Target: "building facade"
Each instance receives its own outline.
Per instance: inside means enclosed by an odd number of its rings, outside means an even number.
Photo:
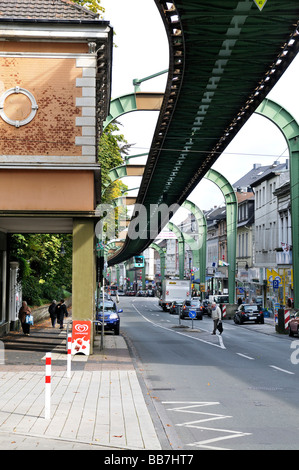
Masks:
[[[0,0],[0,26],[1,30],[0,55],[0,225],[4,241],[8,233],[73,233],[73,319],[94,319],[94,295],[96,279],[95,238],[96,208],[100,201],[100,167],[97,161],[97,145],[102,129],[102,124],[109,111],[112,39],[112,30],[108,22],[100,20],[97,15],[66,0],[42,0],[38,2],[14,1],[8,2]],[[1,324],[7,324],[13,320],[6,307],[2,312]],[[2,254],[2,273],[6,257]]]

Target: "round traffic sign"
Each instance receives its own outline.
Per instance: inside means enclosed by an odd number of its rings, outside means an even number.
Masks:
[[[189,317],[191,318],[195,318],[196,316],[196,311],[193,310],[189,310]]]

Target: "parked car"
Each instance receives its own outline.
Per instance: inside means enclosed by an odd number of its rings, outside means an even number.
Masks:
[[[289,322],[289,336],[294,336],[294,334],[295,334],[299,335],[299,311],[292,315]]]
[[[209,300],[205,299],[202,302],[202,313],[204,314],[208,314],[206,315],[211,316],[212,307],[211,306],[211,302]]]
[[[180,311],[183,305],[183,300],[179,301],[175,301],[171,302],[169,309],[169,313],[172,314],[178,314],[178,308],[180,308]]]
[[[136,294],[136,292],[132,290],[127,290],[125,295],[128,296],[135,296]]]
[[[104,329],[107,330],[114,331],[114,335],[119,335],[120,329],[120,318],[119,314],[124,310],[121,309],[117,310],[115,302],[110,302],[106,301],[108,302],[104,302]],[[96,325],[97,331],[100,331],[102,322],[103,314],[103,304],[100,302],[99,307],[97,314],[97,321]]]
[[[116,303],[113,299],[108,297],[104,299],[104,309],[107,310],[113,310],[113,311],[117,309],[117,307]],[[98,304],[98,310],[103,309],[103,302],[101,298]]]
[[[184,301],[181,312],[181,318],[189,317],[189,311],[195,311],[196,313],[196,318],[200,320],[202,320],[203,308],[201,304],[200,299],[196,298],[193,299]]]
[[[264,323],[264,315],[262,309],[257,305],[245,304],[241,304],[238,309],[235,313],[234,318],[234,322],[240,324],[245,323],[243,322],[253,321],[256,323]]]

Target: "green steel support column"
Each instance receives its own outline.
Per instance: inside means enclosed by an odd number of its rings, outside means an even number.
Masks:
[[[165,277],[165,261],[166,255],[165,250],[155,243],[153,243],[149,246],[154,249],[159,253],[160,257],[160,263],[161,277],[161,281],[163,281]]]
[[[167,225],[170,230],[174,232],[178,240],[178,244],[179,262],[179,277],[180,279],[184,279],[184,267],[185,247],[185,241],[181,231],[179,229],[176,225],[171,222],[170,221]]]
[[[210,169],[204,177],[213,182],[219,187],[223,194],[225,199],[226,205],[227,240],[228,270],[229,303],[231,304],[235,303],[235,286],[236,264],[236,254],[237,232],[237,212],[238,208],[236,195],[231,185],[226,178],[215,170]]]
[[[146,267],[144,264],[144,267],[142,269],[142,290],[145,290],[145,277],[146,271]]]
[[[185,244],[186,242],[189,246],[192,252],[193,266],[199,269],[200,267],[200,257],[199,250],[198,241],[193,238],[192,235],[189,234],[185,232],[182,232],[182,236],[184,237]]]
[[[266,98],[257,109],[255,112],[271,120],[280,130],[286,139],[289,151],[290,165],[290,181],[292,236],[293,279],[294,301],[294,306],[297,310],[299,307],[299,281],[298,277],[299,273],[299,245],[298,241],[299,233],[299,125],[293,116],[280,105],[273,101]]]
[[[120,269],[119,265],[116,265],[116,270],[117,282],[117,286],[119,286],[120,276]]]
[[[197,222],[198,232],[198,245],[199,267],[199,274],[201,285],[205,286],[206,272],[206,250],[207,232],[207,228],[206,219],[203,213],[193,202],[187,200],[183,203],[183,207],[187,209],[194,215]]]

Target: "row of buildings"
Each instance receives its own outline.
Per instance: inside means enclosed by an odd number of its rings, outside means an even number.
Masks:
[[[275,161],[270,165],[254,164],[252,169],[239,180],[232,185],[236,195],[238,204],[236,255],[236,299],[241,298],[247,301],[258,301],[266,307],[276,309],[280,304],[287,305],[288,300],[293,297],[292,241],[291,228],[291,206],[289,160],[283,162]],[[228,293],[227,230],[226,205],[204,211],[207,226],[205,294],[219,293]],[[165,239],[163,236],[156,240],[157,244],[165,250],[165,277],[179,277],[178,242],[175,234],[168,232]],[[144,254],[147,261],[145,274],[143,278],[143,286],[141,272],[135,278],[144,289],[144,280],[154,284],[161,280],[161,260],[159,254],[156,250],[148,249]],[[194,290],[199,291],[198,271],[193,269],[194,263],[192,251],[187,244],[185,252],[184,276],[192,280]],[[186,219],[177,227],[184,233],[189,233],[196,238],[198,230],[194,215],[190,213]],[[124,271],[122,279],[126,276]]]
[[[279,304],[286,305],[288,300],[293,297],[292,243],[291,226],[291,206],[289,160],[284,162],[274,161],[270,166],[263,166],[255,163],[252,169],[233,185],[237,197],[238,207],[236,257],[236,297],[244,298],[249,301],[258,299],[266,307],[274,308]],[[226,239],[226,207],[219,207],[206,213],[208,229],[207,246],[207,265],[211,278],[209,283],[213,289],[219,287],[223,291],[227,286],[227,266],[221,266],[221,260],[227,260]],[[211,270],[216,257],[218,265],[213,273]],[[218,245],[218,257],[214,251]]]

